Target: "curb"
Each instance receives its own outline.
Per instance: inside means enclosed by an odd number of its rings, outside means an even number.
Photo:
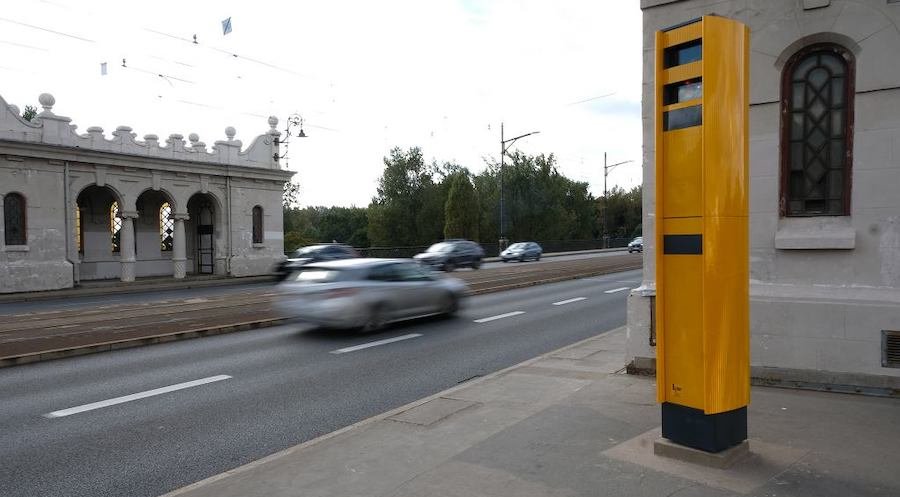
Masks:
[[[103,342],[81,346],[62,348],[14,356],[0,357],[0,368],[52,360],[96,353],[188,339],[204,337],[275,326],[287,322],[289,318],[271,318],[263,320],[250,321],[206,328],[199,328],[144,337]]]
[[[159,497],[176,497],[236,474],[244,473],[266,463],[305,449],[352,431],[391,417],[433,400],[453,393],[459,390],[488,381],[539,361],[545,358],[596,339],[601,336],[618,332],[625,329],[625,325],[600,332],[596,335],[527,360],[481,377],[466,381],[450,388],[385,412],[365,419],[345,427],[294,446],[274,453],[257,460],[180,488]]]
[[[236,323],[232,324],[173,332],[136,338],[117,340],[31,353],[14,356],[0,357],[0,368],[28,364],[89,354],[170,342],[204,337],[276,326],[291,321],[291,318],[282,317]],[[586,278],[640,269],[641,265],[635,267],[619,268],[612,271],[592,271],[587,273],[557,277],[473,290],[469,295],[480,295],[541,285]]]

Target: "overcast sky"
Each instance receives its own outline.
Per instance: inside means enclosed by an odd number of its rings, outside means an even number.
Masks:
[[[499,159],[500,122],[504,122],[507,138],[538,130],[540,134],[519,140],[514,147],[528,154],[555,153],[563,175],[590,183],[592,193],[603,191],[603,151],[609,152],[609,163],[635,160],[610,172],[609,183],[627,188],[640,183],[641,16],[637,1],[561,0],[262,1],[135,2],[87,0],[21,0],[7,4],[0,18],[0,94],[9,104],[38,106],[37,95],[47,91],[56,97],[55,113],[71,117],[81,133],[91,126],[102,126],[108,136],[119,125],[131,126],[139,136],[197,133],[208,146],[224,138],[224,127],[233,125],[245,146],[268,129],[266,117],[276,115],[283,131],[285,118],[294,112],[303,116],[307,138],[290,140],[289,166],[301,188],[302,205],[367,205],[374,194],[385,156],[392,147],[421,146],[427,160],[454,161],[477,172],[485,168],[483,158]],[[232,32],[223,36],[221,22],[231,16]],[[100,75],[102,63],[107,62],[108,74]]]

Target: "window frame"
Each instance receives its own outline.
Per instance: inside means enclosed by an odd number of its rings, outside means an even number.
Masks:
[[[4,245],[9,246],[27,246],[28,238],[27,200],[25,196],[18,192],[8,192],[3,197],[4,231]],[[8,211],[7,202],[8,198],[19,198],[21,217],[13,221],[20,225],[21,231],[21,239],[11,240],[10,237],[10,222],[10,215]]]
[[[852,51],[846,47],[832,42],[824,42],[809,45],[800,49],[789,58],[783,67],[781,73],[780,124],[779,177],[779,214],[781,218],[806,217],[831,217],[851,215],[851,206],[854,122],[855,108],[855,57]],[[792,90],[794,69],[809,56],[820,52],[829,52],[843,59],[846,65],[844,92],[844,122],[843,131],[845,160],[843,166],[843,173],[841,196],[842,209],[840,213],[790,213],[789,208],[790,203],[791,119]]]

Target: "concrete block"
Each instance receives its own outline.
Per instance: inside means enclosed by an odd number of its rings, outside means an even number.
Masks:
[[[844,34],[858,43],[887,27],[892,25],[892,20],[878,9],[863,2],[842,2],[840,15],[836,18],[831,30],[836,33]],[[889,51],[888,47],[883,47]]]
[[[817,365],[816,369],[837,372],[850,372],[870,374],[887,374],[891,369],[881,367],[881,341],[868,341],[824,339],[814,341],[813,345],[817,353]]]
[[[801,369],[817,369],[819,364],[814,339],[786,337],[777,335],[751,333],[751,364],[766,367],[783,367]]]
[[[751,300],[751,332],[786,337],[809,338],[828,338],[843,339],[846,306],[829,302],[798,301],[794,300],[765,301]]]
[[[728,469],[749,455],[751,446],[747,440],[726,450],[716,453],[711,453],[677,444],[664,438],[658,438],[653,445],[655,455],[674,459],[692,464],[719,469]]]
[[[842,250],[854,249],[856,234],[849,217],[841,216],[837,217],[827,216],[820,217],[796,218],[784,218],[779,221],[778,229],[775,236],[775,249],[798,249],[807,250],[838,249]]]

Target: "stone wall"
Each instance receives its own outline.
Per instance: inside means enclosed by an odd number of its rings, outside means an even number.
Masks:
[[[881,368],[881,330],[900,330],[900,69],[895,57],[900,49],[900,4],[888,4],[884,0],[792,2],[776,0],[722,2],[643,0],[644,15],[643,86],[644,233],[654,233],[655,186],[654,157],[654,33],[660,29],[711,13],[741,20],[751,28],[750,156],[751,362],[757,368],[790,368],[845,373],[900,377],[900,369]],[[784,218],[779,215],[780,72],[788,58],[803,46],[825,41],[841,44],[854,53],[856,62],[851,211],[850,217]],[[629,298],[629,359],[647,365],[656,352],[649,344],[649,297],[655,293],[655,248],[653,237],[645,237],[644,282]]]

